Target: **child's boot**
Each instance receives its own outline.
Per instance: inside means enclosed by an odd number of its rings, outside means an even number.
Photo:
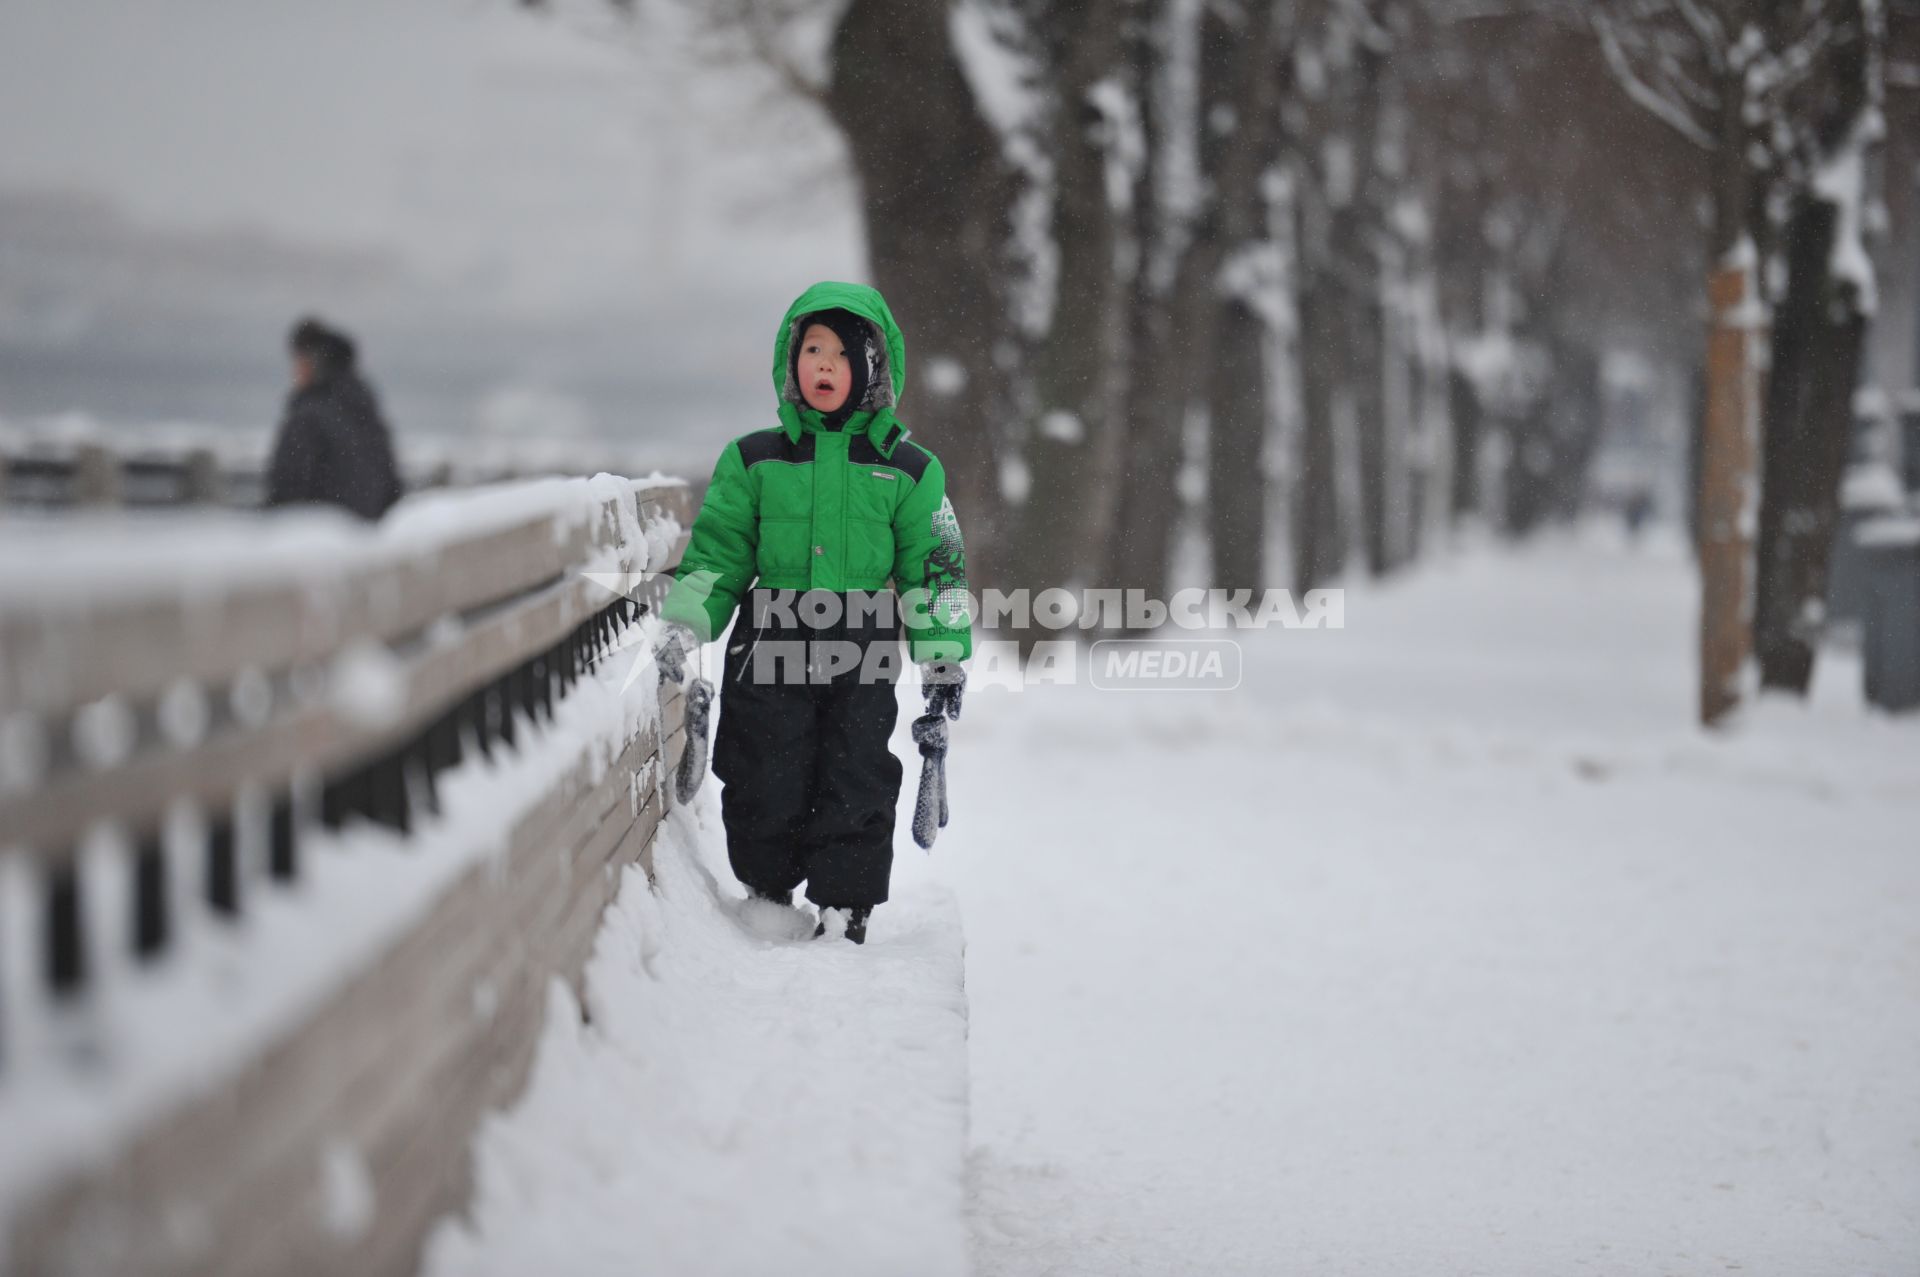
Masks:
[[[846,908],[826,907],[821,910],[820,920],[815,932],[815,938],[844,935],[846,939],[856,944],[864,944],[868,919],[871,911],[871,906],[855,906]]]
[[[811,934],[807,924],[816,921],[810,911],[793,907],[792,891],[771,891],[749,885],[747,897],[729,909],[746,931],[758,938],[772,942],[803,941]]]

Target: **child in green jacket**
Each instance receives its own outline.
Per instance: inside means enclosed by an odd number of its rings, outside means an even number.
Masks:
[[[971,636],[963,547],[938,458],[910,440],[894,412],[905,386],[904,340],[881,294],[863,285],[827,282],[812,286],[788,308],[776,338],[773,372],[780,424],[736,438],[720,455],[681,565],[660,609],[668,627],[658,650],[664,674],[681,681],[688,652],[719,635],[740,611],[727,645],[713,758],[732,869],[753,897],[789,906],[799,883],[822,912],[816,934],[834,932],[863,943],[870,909],[887,900],[896,804],[903,768],[887,747],[896,719],[901,631],[922,674],[928,710],[958,718]]]

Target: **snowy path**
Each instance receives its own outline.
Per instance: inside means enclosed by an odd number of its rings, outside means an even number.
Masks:
[[[1920,1260],[1920,724],[1868,719],[1858,706],[1857,666],[1831,661],[1813,708],[1768,703],[1730,739],[1705,739],[1691,728],[1692,585],[1679,555],[1564,543],[1513,556],[1476,554],[1348,602],[1346,631],[1255,636],[1240,694],[1147,697],[1058,688],[972,699],[950,766],[956,821],[938,849],[964,906],[972,1032],[974,1261],[980,1277],[1210,1274],[1915,1273]]]
[[[670,813],[656,856],[657,895],[634,868],[610,910],[586,977],[592,1027],[583,1027],[573,995],[557,985],[528,1096],[509,1114],[491,1120],[478,1139],[478,1193],[469,1224],[444,1222],[434,1238],[423,1271],[445,1277],[519,1277],[548,1271],[574,1277],[682,1277],[776,1273],[943,1277],[965,1273],[966,1028],[959,921],[951,893],[909,870],[898,877],[885,925],[876,923],[865,948],[748,933],[735,912],[741,892],[726,871],[715,783],[708,782],[691,807]]]
[[[431,1275],[944,1276],[1039,1277],[1470,1274],[1913,1274],[1920,1265],[1920,726],[1865,716],[1851,661],[1832,659],[1813,706],[1768,703],[1726,738],[1691,728],[1692,583],[1680,555],[1561,542],[1516,555],[1476,552],[1348,601],[1346,630],[1248,636],[1246,684],[1236,695],[1132,697],[1076,688],[971,694],[950,765],[955,818],[928,859],[901,833],[894,894],[865,949],[754,939],[731,914],[715,782],[668,825],[655,895],[630,876],[589,970],[590,1029],[560,992],[527,1101],[483,1131],[473,1223],[443,1225],[429,1254]]]

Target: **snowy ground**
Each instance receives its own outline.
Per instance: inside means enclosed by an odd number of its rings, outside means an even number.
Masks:
[[[1765,704],[1735,731],[1709,739],[1691,726],[1692,583],[1683,556],[1586,539],[1515,552],[1474,551],[1349,599],[1344,631],[1246,635],[1247,679],[1234,694],[1138,696],[1060,687],[972,696],[949,764],[955,821],[926,860],[901,831],[895,894],[866,949],[755,939],[733,918],[712,781],[662,849],[658,896],[627,883],[590,972],[591,1029],[559,997],[529,1101],[484,1133],[476,1224],[445,1226],[432,1252],[432,1274],[942,1274],[1017,1277],[1327,1274],[1914,1274],[1920,1258],[1920,728],[1861,710],[1855,663],[1831,659],[1813,705]],[[959,946],[950,888],[966,924],[966,1008],[957,1005]],[[968,1068],[972,1149],[960,1176]]]
[[[566,987],[557,984],[529,1096],[509,1114],[489,1121],[479,1140],[479,1193],[468,1223],[443,1223],[423,1270],[438,1277],[516,1277],[548,1271],[574,1277],[831,1274],[841,1277],[957,1277],[965,1272],[966,1024],[959,922],[952,895],[910,864],[896,877],[895,898],[863,947],[811,939],[814,918],[765,904],[743,917],[740,889],[726,869],[716,783],[709,779],[692,806],[671,813],[656,855],[657,891],[633,868],[607,918],[588,972],[589,1028]]]
[[[1510,555],[1482,551],[1349,600],[1343,632],[1276,632],[1247,643],[1247,682],[1229,696],[1127,696],[1075,687],[979,698],[950,761],[955,821],[938,852],[958,883],[968,935],[974,1261],[980,1277],[1117,1277],[1122,1274],[1913,1274],[1920,1261],[1920,724],[1869,719],[1859,707],[1857,664],[1829,661],[1813,708],[1771,703],[1724,739],[1690,727],[1693,584],[1676,549],[1637,554],[1589,538]]]

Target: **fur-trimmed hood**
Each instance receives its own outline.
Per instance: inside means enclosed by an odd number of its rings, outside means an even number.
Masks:
[[[851,422],[870,412],[872,418],[860,423],[884,456],[907,433],[895,416],[906,382],[904,338],[880,292],[868,286],[827,280],[809,287],[788,309],[777,332],[772,373],[782,421],[795,441],[804,428],[799,412],[804,406],[800,390],[792,378],[790,352],[802,334],[802,323],[813,313],[838,308],[852,313],[870,326],[868,387]]]

